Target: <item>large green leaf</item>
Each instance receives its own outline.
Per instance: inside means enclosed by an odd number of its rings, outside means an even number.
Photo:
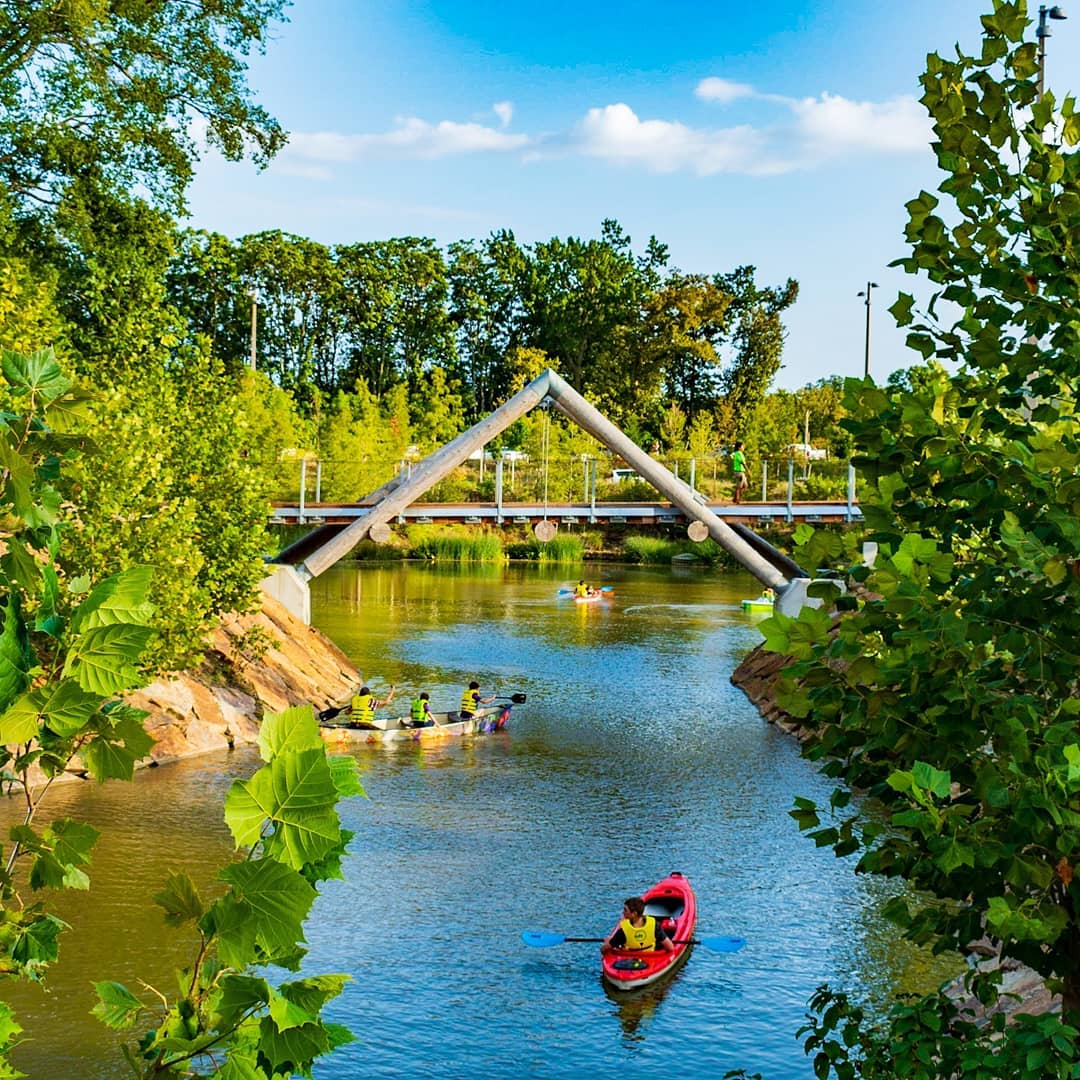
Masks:
[[[30,665],[27,648],[26,631],[17,598],[10,593],[3,610],[3,626],[0,632],[0,709],[5,710],[26,687],[29,680],[28,672]]]
[[[346,755],[331,755],[328,759],[335,788],[340,799],[355,796],[367,797],[359,778],[359,766],[357,761],[354,757]]]
[[[153,897],[155,903],[165,909],[165,920],[169,925],[178,926],[187,922],[200,919],[206,910],[197,888],[187,873],[173,873],[167,880],[164,889]]]
[[[268,1004],[271,991],[268,980],[249,975],[230,974],[222,977],[213,1005],[216,1026],[230,1027],[236,1024],[244,1016],[252,1013]]]
[[[0,355],[0,364],[5,378],[14,388],[38,394],[46,402],[51,401],[69,389],[73,383],[64,374],[56,360],[54,348],[50,347],[23,354],[5,350]]]
[[[101,627],[123,624],[148,625],[153,615],[153,607],[147,599],[155,567],[143,565],[129,568],[100,582],[74,612],[71,623],[73,631],[80,633]]]
[[[317,894],[315,890],[301,875],[278,862],[268,859],[235,864],[223,870],[220,878],[233,886],[237,898],[249,909],[251,922],[260,943],[272,954],[293,949],[297,941],[304,941],[302,925]]]
[[[12,508],[15,514],[21,518],[26,516],[33,508],[35,473],[32,462],[9,444],[6,438],[0,437],[0,472],[4,477],[0,498]]]
[[[77,389],[73,389],[50,402],[45,412],[46,423],[54,431],[60,433],[82,432],[87,430],[91,415],[90,404],[93,400],[93,396],[87,392]]]
[[[131,780],[135,763],[146,757],[155,742],[142,725],[141,718],[146,714],[139,710],[120,709],[115,713],[119,718],[114,722],[108,722],[109,714],[98,735],[81,750],[82,756],[91,774],[100,781],[111,778]]]
[[[343,974],[325,974],[282,984],[279,988],[281,994],[290,1001],[300,1006],[315,1017],[327,1001],[339,995],[346,984],[351,981],[351,976]]]
[[[115,1029],[122,1029],[132,1025],[146,1006],[122,984],[112,981],[102,981],[94,984],[98,997],[98,1003],[92,1010],[93,1014],[109,1027]]]
[[[19,930],[11,949],[12,959],[22,967],[26,976],[33,979],[39,978],[42,970],[57,959],[59,949],[57,939],[60,933],[70,928],[67,924],[55,916],[40,913]]]
[[[81,635],[70,649],[63,671],[64,677],[73,676],[82,688],[88,692],[110,696],[139,685],[142,679],[136,665],[152,633],[151,628],[141,625],[117,624],[98,626]]]
[[[258,743],[261,755],[265,761],[271,761],[275,756],[291,751],[307,750],[324,747],[312,706],[291,707],[282,713],[265,715],[259,731]]]
[[[238,845],[251,846],[258,842],[267,820],[275,826],[272,841],[274,855],[296,870],[308,862],[317,861],[340,841],[340,827],[335,807],[338,795],[321,741],[319,748],[281,755],[258,771],[248,780],[234,783],[226,800],[225,817]]]
[[[315,1058],[327,1052],[330,1046],[328,1034],[320,1023],[312,1023],[279,1031],[271,1017],[264,1017],[260,1025],[260,1050],[276,1072],[286,1073],[295,1072],[304,1073]]]
[[[50,888],[89,889],[89,877],[80,869],[90,862],[90,853],[101,834],[90,825],[70,819],[59,819],[45,829],[35,845],[26,844],[37,854],[31,865],[29,883],[33,889]],[[17,839],[14,831],[11,838]]]
[[[0,743],[23,742],[36,735],[42,722],[60,738],[70,738],[83,730],[101,705],[102,696],[84,691],[73,678],[63,680],[23,694],[0,717]]]
[[[298,1002],[286,997],[276,990],[271,990],[269,1002],[269,1010],[271,1018],[279,1031],[283,1031],[314,1022],[318,1019],[316,1010],[314,1014]]]

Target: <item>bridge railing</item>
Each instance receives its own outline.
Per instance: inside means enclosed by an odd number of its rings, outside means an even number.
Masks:
[[[544,502],[569,503],[652,502],[657,497],[653,488],[617,459],[580,456],[550,459],[547,464],[526,458],[470,460],[431,488],[423,497],[425,503],[497,502]],[[788,503],[812,500],[857,501],[853,471],[845,460],[812,461],[784,455],[751,463],[747,500]],[[280,463],[272,496],[276,501],[327,502],[356,501],[391,478],[374,470],[368,475],[354,463],[309,457],[304,463],[298,460]],[[701,460],[685,455],[653,455],[709,503],[730,501],[735,490],[729,460],[711,456]],[[342,476],[356,476],[364,490],[342,489]],[[413,463],[404,460],[396,465],[397,474],[408,473]]]

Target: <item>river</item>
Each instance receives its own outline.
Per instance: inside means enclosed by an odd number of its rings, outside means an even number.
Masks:
[[[355,832],[344,882],[326,883],[308,927],[309,972],[348,972],[354,979],[327,1012],[359,1038],[316,1068],[316,1078],[643,1078],[668,1073],[714,1078],[740,1065],[771,1080],[809,1080],[813,1071],[795,1039],[809,997],[822,981],[846,986],[873,1004],[897,988],[922,990],[945,976],[947,968],[905,945],[879,915],[892,887],[854,876],[851,864],[801,838],[787,812],[796,794],[824,801],[831,787],[728,681],[733,668],[761,637],[738,601],[759,591],[749,576],[687,569],[591,568],[596,582],[613,588],[609,602],[581,605],[555,595],[567,572],[518,564],[462,569],[398,565],[336,568],[313,583],[313,621],[343,647],[377,690],[396,682],[405,705],[411,691],[429,690],[434,708],[455,708],[464,682],[477,677],[485,691],[528,694],[505,732],[428,747],[357,745],[367,799],[344,804],[344,824]],[[232,848],[220,814],[229,783],[258,766],[255,752],[248,748],[140,773],[134,784],[68,785],[51,795],[49,814],[90,820],[106,833],[94,855],[91,892],[61,896],[52,907],[73,924],[46,987],[3,987],[29,1037],[14,1061],[31,1076],[124,1077],[114,1035],[90,1017],[94,979],[118,979],[140,993],[139,978],[172,993],[172,970],[186,954],[150,900],[171,870],[184,868],[205,885]],[[528,949],[519,931],[537,928],[574,936],[604,936],[625,899],[675,870],[685,873],[698,894],[698,935],[743,935],[748,945],[733,955],[696,950],[678,976],[657,991],[619,997],[602,988],[594,944]]]

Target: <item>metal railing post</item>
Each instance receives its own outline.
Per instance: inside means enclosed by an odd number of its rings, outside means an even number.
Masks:
[[[495,483],[495,488],[494,493],[496,513],[496,521],[501,524],[503,521],[502,502],[503,498],[503,479],[504,461],[501,456],[496,460]]]
[[[786,520],[789,522],[793,521],[793,498],[794,476],[794,459],[789,459],[787,490],[787,513]]]
[[[690,470],[689,485],[692,491],[696,491],[696,479],[695,481],[696,473],[696,459],[692,457],[689,464]]]
[[[300,463],[299,505],[298,512],[298,523],[302,525],[305,521],[306,470],[307,459],[304,455]]]
[[[767,459],[763,459],[762,464],[762,477],[761,500],[763,503],[767,501],[767,474],[768,472]]]
[[[322,462],[319,458],[316,463],[315,499],[316,503],[321,503],[321,480]]]
[[[849,461],[848,468],[847,501],[847,516],[846,520],[850,522],[854,520],[854,505],[855,499],[856,477],[854,466]]]
[[[592,481],[591,486],[590,509],[590,523],[595,523],[596,517],[596,500],[597,478],[597,467],[598,463],[596,458],[593,458],[591,464],[591,477]]]

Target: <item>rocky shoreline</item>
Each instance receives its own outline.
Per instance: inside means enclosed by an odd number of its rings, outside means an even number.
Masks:
[[[310,702],[317,710],[346,700],[360,683],[360,672],[330,639],[291,614],[281,603],[264,593],[262,609],[249,615],[228,617],[212,634],[203,663],[196,669],[162,678],[128,696],[129,703],[149,712],[144,724],[156,743],[143,766],[161,764],[216,750],[256,741],[263,714]]]

